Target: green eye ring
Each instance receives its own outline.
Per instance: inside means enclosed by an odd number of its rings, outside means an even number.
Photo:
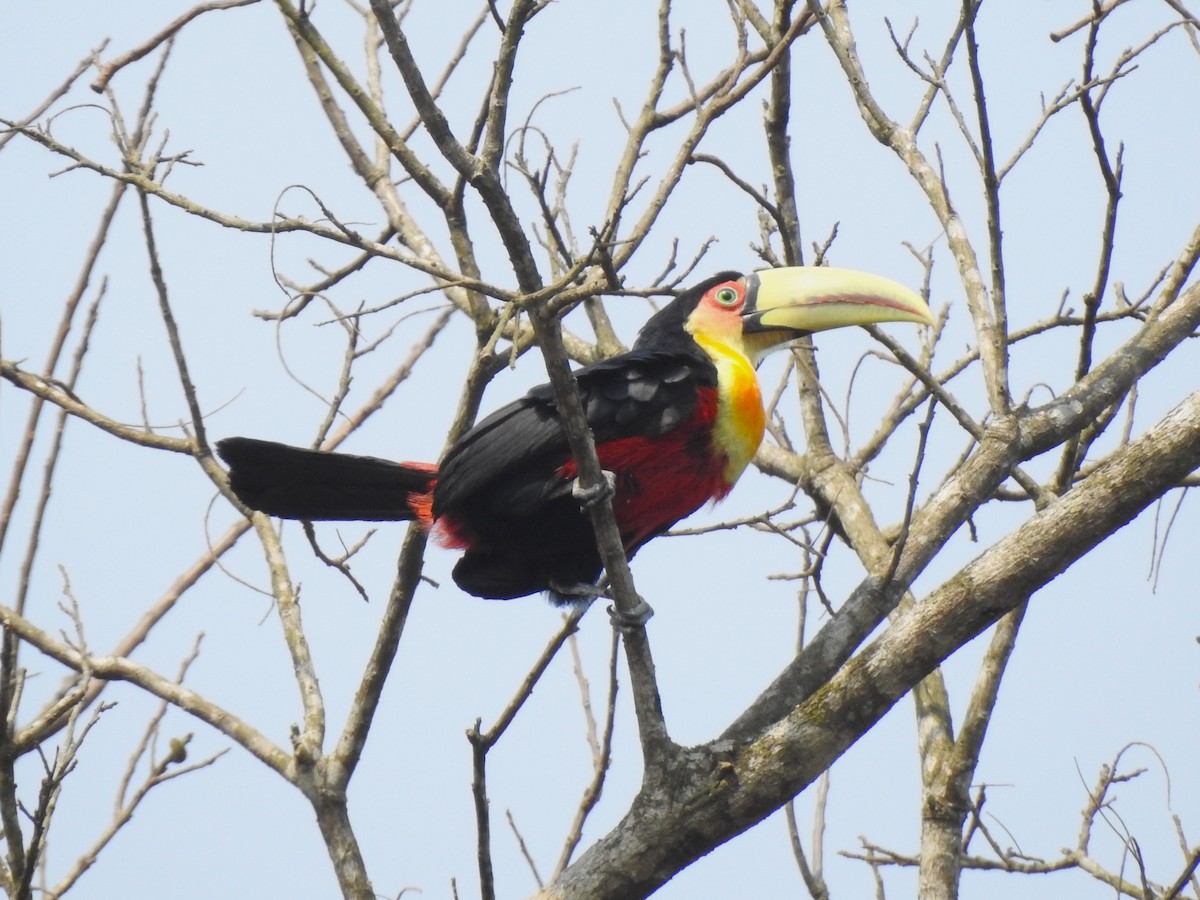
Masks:
[[[738,291],[731,287],[724,287],[715,292],[714,298],[719,305],[729,307],[736,305],[740,300],[740,295]]]

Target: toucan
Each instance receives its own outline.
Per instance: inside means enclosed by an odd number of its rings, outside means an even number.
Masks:
[[[764,355],[817,331],[851,325],[894,321],[932,324],[932,313],[920,296],[891,280],[855,271],[825,267],[783,267],[749,273],[722,272],[675,297],[645,323],[630,351],[574,371],[600,463],[610,481],[614,515],[628,556],[704,504],[725,497],[751,461],[764,436],[765,416],[756,369]],[[556,601],[593,593],[603,570],[593,530],[576,492],[577,471],[550,385],[541,385],[481,420],[454,443],[438,466],[305,449],[244,437],[227,438],[216,445],[228,467],[230,488],[245,506],[277,517],[305,520],[416,520],[447,546],[463,550],[452,576],[462,590],[482,598],[508,599],[546,591]]]

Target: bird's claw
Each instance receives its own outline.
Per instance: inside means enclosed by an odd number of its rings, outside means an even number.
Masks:
[[[588,510],[615,495],[616,477],[612,471],[602,470],[603,481],[599,484],[584,488],[577,477],[572,485],[572,494],[583,510]]]
[[[637,599],[637,604],[631,609],[626,611],[612,606],[608,607],[607,611],[614,628],[623,634],[642,629],[654,614],[654,608],[639,595]]]
[[[548,586],[550,601],[556,605],[563,606],[581,604],[589,604],[596,599],[610,596],[604,587],[598,585],[583,583],[564,584],[551,580]]]

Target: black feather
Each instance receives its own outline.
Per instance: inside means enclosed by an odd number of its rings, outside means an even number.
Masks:
[[[216,446],[220,456],[230,467],[230,487],[245,505],[275,516],[312,520],[340,520],[393,521],[414,519],[415,515],[409,504],[410,494],[428,492],[436,475],[432,471],[372,457],[317,451],[243,437],[220,440]]]

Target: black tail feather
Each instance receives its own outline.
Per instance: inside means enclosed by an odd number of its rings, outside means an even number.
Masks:
[[[276,516],[293,519],[391,521],[417,519],[421,503],[413,504],[413,497],[428,494],[432,489],[438,473],[432,468],[369,457],[310,450],[278,443],[242,437],[219,440],[216,451],[229,466],[230,487],[246,506]]]

